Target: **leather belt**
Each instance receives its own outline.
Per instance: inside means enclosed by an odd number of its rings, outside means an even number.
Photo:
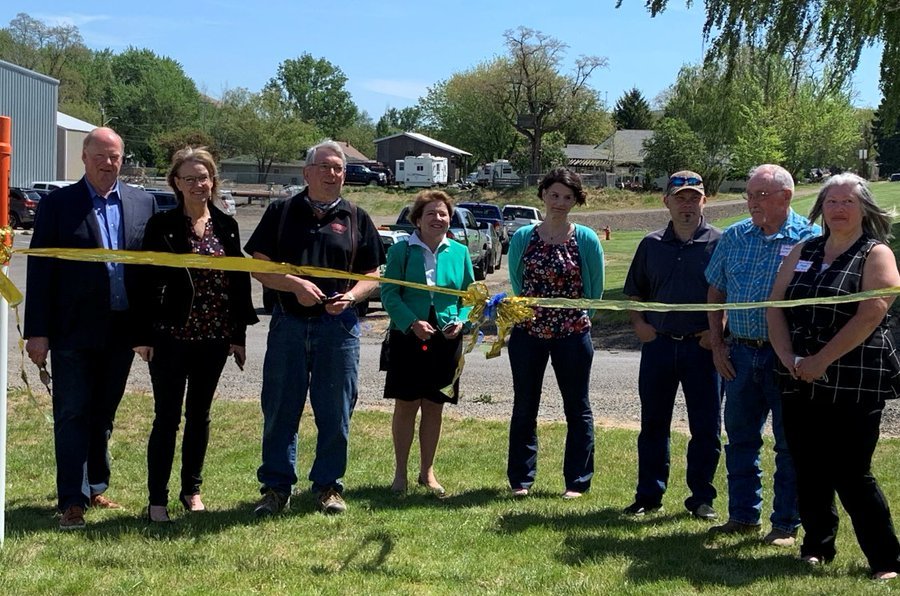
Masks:
[[[687,334],[677,334],[657,331],[657,335],[660,335],[671,339],[675,341],[682,341],[694,339],[698,339],[702,336],[703,332],[699,332]]]
[[[740,344],[757,349],[760,349],[764,347],[771,347],[769,340],[756,339],[744,338],[733,336],[731,338],[732,342]]]

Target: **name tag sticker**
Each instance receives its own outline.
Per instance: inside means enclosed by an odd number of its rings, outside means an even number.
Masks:
[[[812,267],[812,262],[804,260],[799,260],[795,267],[795,272],[806,272]]]
[[[788,255],[791,251],[793,247],[792,245],[781,245],[780,248],[779,252],[780,256],[784,257]]]

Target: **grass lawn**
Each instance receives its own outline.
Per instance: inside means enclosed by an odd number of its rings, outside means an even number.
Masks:
[[[439,477],[452,496],[440,501],[418,488],[402,499],[389,492],[393,464],[389,414],[359,411],[353,421],[347,497],[350,509],[344,516],[326,517],[315,511],[304,481],[287,514],[258,522],[253,517],[261,422],[257,403],[219,401],[214,405],[211,444],[203,493],[210,512],[191,516],[176,512],[176,524],[150,527],[142,518],[146,497],[145,452],[153,402],[148,396],[126,395],[113,441],[113,487],[109,494],[126,506],[126,511],[89,511],[86,531],[60,532],[53,514],[55,499],[52,429],[44,417],[23,395],[10,396],[6,544],[0,552],[0,593],[124,593],[153,594],[258,593],[390,593],[403,594],[524,593],[668,594],[725,593],[857,594],[900,589],[900,583],[879,585],[872,582],[846,519],[842,522],[836,562],[823,568],[808,568],[797,559],[797,549],[776,549],[748,537],[706,542],[708,523],[690,518],[683,508],[685,436],[673,437],[672,485],[665,500],[666,512],[640,520],[627,519],[618,512],[631,501],[636,475],[636,432],[606,428],[597,429],[597,471],[593,491],[577,501],[562,501],[561,459],[565,427],[560,424],[542,424],[540,471],[534,495],[517,501],[507,495],[505,480],[506,422],[447,418],[438,460]],[[892,472],[900,455],[900,442],[886,439],[877,450],[875,466],[889,500],[900,508],[900,485]],[[301,435],[301,477],[309,470],[313,423],[305,418]],[[772,471],[771,444],[766,444],[764,470]],[[720,465],[717,486],[725,494],[724,463]],[[724,514],[726,500],[720,496],[715,505]]]

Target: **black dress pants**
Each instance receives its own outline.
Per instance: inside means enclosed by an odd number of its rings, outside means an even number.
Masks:
[[[154,345],[154,354],[149,366],[153,388],[155,417],[149,439],[147,456],[149,501],[151,505],[166,506],[168,501],[168,484],[173,464],[177,434],[184,404],[185,427],[182,445],[181,495],[199,494],[202,481],[202,471],[208,443],[211,405],[218,382],[226,361],[229,345],[225,340],[187,341],[168,338]]]
[[[900,545],[895,533],[888,504],[871,470],[872,456],[878,440],[884,402],[855,403],[814,401],[805,396],[789,396],[782,403],[785,433],[796,469],[800,518],[805,532],[800,556],[814,556],[829,561],[835,557],[835,540],[838,528],[838,516],[834,498],[836,492],[850,517],[860,546],[873,572],[900,571]]]

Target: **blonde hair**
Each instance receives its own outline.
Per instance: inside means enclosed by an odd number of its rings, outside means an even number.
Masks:
[[[179,202],[183,202],[184,198],[181,192],[175,183],[175,178],[178,177],[178,171],[183,164],[190,162],[201,164],[205,167],[212,182],[211,197],[214,201],[219,201],[218,189],[219,187],[219,182],[216,164],[214,159],[206,147],[198,147],[196,148],[188,146],[178,151],[173,155],[171,165],[166,179],[169,185],[173,190]]]

